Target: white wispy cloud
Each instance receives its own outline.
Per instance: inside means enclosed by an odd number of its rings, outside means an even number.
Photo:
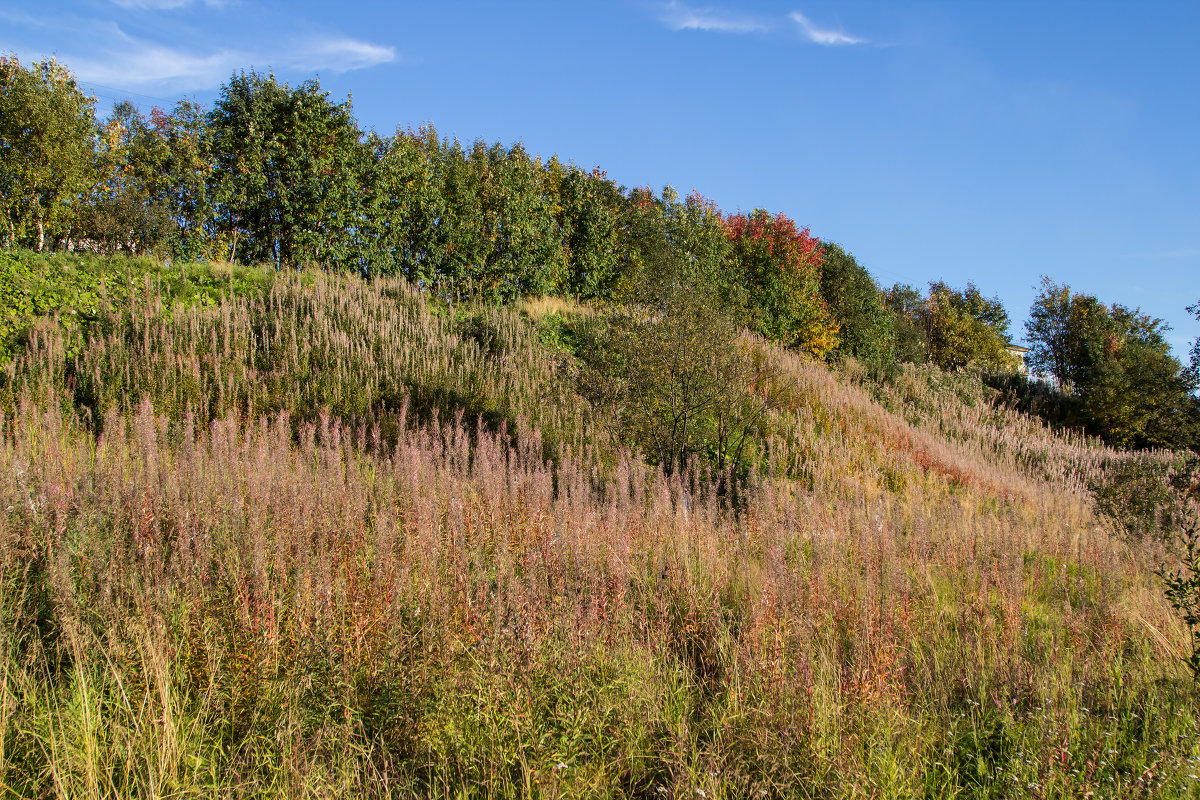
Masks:
[[[702,8],[692,8],[674,0],[663,5],[660,15],[661,22],[672,30],[693,30],[737,34],[744,34],[769,31],[771,27],[764,21],[751,17],[708,7]]]
[[[778,30],[779,25],[769,20],[714,7],[692,7],[676,0],[672,0],[660,6],[659,20],[672,31],[693,30],[733,34],[768,33]],[[866,44],[868,40],[835,30],[818,27],[800,11],[793,11],[787,16],[797,27],[804,38],[813,43],[828,46],[841,46]],[[180,0],[121,0],[131,2],[177,2]]]
[[[309,71],[327,69],[337,72],[343,72],[366,68],[396,61],[395,47],[378,45],[360,41],[347,37],[340,37],[309,41],[298,54],[299,61],[295,66]]]
[[[131,36],[113,22],[94,28],[91,50],[60,54],[59,58],[84,82],[133,88],[158,87],[175,91],[201,90],[218,87],[236,70],[251,67],[310,73],[319,71],[346,72],[396,61],[395,48],[358,40],[345,36],[312,36],[282,40],[271,48],[216,47],[209,49],[175,47]]]
[[[840,46],[864,44],[866,40],[837,31],[819,28],[815,25],[802,13],[798,11],[794,11],[789,14],[790,19],[799,27],[801,33],[810,41],[817,44],[829,46]]]

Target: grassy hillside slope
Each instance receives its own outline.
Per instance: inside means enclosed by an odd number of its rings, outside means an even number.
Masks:
[[[772,363],[779,386],[741,505],[730,509],[715,478],[700,469],[667,474],[615,445],[573,385],[573,358],[537,319],[543,309],[449,307],[394,281],[282,273],[206,302],[166,296],[153,282],[79,326],[35,321],[23,328],[0,378],[0,501],[0,783],[12,796],[497,797],[1195,797],[1200,749],[1200,704],[1180,659],[1189,641],[1151,572],[1166,556],[1154,539],[1130,539],[1097,513],[1092,488],[1130,459],[992,404],[977,380],[914,368],[884,388],[749,337],[741,341],[747,357]]]

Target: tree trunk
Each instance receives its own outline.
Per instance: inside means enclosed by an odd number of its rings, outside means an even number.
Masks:
[[[43,221],[40,217],[37,222],[38,232],[38,252],[41,253],[44,249],[45,234]]]

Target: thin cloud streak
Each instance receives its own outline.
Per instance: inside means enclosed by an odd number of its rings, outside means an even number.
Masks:
[[[670,29],[675,31],[690,30],[731,34],[769,33],[776,30],[778,26],[762,19],[710,7],[692,8],[676,0],[671,0],[661,7],[660,22]],[[799,29],[804,38],[810,42],[826,46],[842,46],[866,44],[867,40],[837,31],[819,28],[801,12],[795,10],[787,16]],[[147,0],[151,2],[176,2],[179,0]],[[121,0],[139,3],[144,0]]]
[[[337,72],[343,72],[366,68],[395,61],[396,55],[394,47],[377,45],[359,41],[347,37],[337,38],[310,42],[297,68],[319,69],[327,68]],[[305,62],[317,65],[306,68]]]
[[[828,46],[842,46],[864,44],[866,40],[835,31],[817,28],[805,15],[797,10],[789,14],[789,18],[799,27],[802,34],[810,41],[817,44]]]
[[[709,8],[691,9],[676,0],[672,0],[663,7],[660,19],[664,25],[673,30],[692,30],[736,34],[744,34],[769,31],[771,27],[760,20],[745,16],[733,15],[726,12]]]
[[[395,49],[342,36],[295,39],[271,50],[248,50],[233,48],[221,48],[206,52],[189,51],[135,38],[125,33],[115,24],[100,26],[111,31],[110,38],[93,53],[63,54],[60,60],[68,64],[80,80],[91,83],[133,87],[161,87],[179,91],[216,88],[237,70],[252,67],[311,72],[327,70],[337,73],[352,71],[396,61]]]

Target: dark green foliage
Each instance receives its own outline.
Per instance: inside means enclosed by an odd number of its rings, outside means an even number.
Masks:
[[[1126,534],[1136,539],[1167,538],[1178,526],[1178,499],[1185,490],[1197,466],[1196,456],[1180,455],[1172,463],[1159,458],[1148,458],[1141,454],[1129,454],[1099,472],[1089,487],[1096,500],[1097,510],[1117,523]]]
[[[959,729],[951,744],[954,757],[951,764],[956,780],[977,793],[982,793],[997,774],[1003,775],[1006,768],[1018,753],[1004,715],[996,709],[983,706],[976,712],[970,703],[961,703],[960,715],[964,717],[970,716],[972,724]]]
[[[100,172],[91,203],[81,212],[77,227],[79,234],[109,254],[122,250],[134,253],[162,251],[168,236],[171,221],[162,184],[168,173],[164,168],[165,148],[157,133],[130,102],[117,103],[108,120],[101,126],[98,151]]]
[[[924,364],[929,359],[929,343],[923,327],[919,324],[917,315],[923,301],[920,292],[911,286],[896,284],[890,289],[885,291],[883,297],[885,305],[893,315],[893,325],[895,348],[895,362]]]
[[[584,397],[610,420],[614,437],[621,443],[641,450],[647,459],[669,471],[687,468],[696,458],[719,471],[743,475],[757,446],[758,428],[766,411],[775,404],[770,369],[756,363],[746,344],[738,343],[738,327],[722,310],[712,295],[685,284],[658,286],[651,305],[630,305],[609,318],[587,324],[577,351],[585,366],[576,383]]]
[[[928,342],[921,328],[906,318],[896,315],[893,320],[895,343],[895,362],[920,364],[928,361]]]
[[[726,274],[726,265],[733,247],[720,211],[713,202],[694,191],[682,200],[671,187],[665,187],[661,197],[661,210],[664,230],[672,258],[679,264],[678,277],[684,280],[702,282],[706,290],[727,301],[732,291],[732,277]]]
[[[588,298],[612,294],[618,268],[616,206],[625,199],[613,184],[597,175],[588,176],[574,167],[565,170],[554,158],[547,165],[529,155],[519,143],[511,147],[477,142],[467,151],[458,141],[441,140],[432,128],[397,133],[391,140],[370,139],[375,153],[371,179],[375,188],[364,226],[373,239],[374,255],[363,271],[372,274],[400,274],[424,286],[437,286],[439,292],[476,296],[494,303],[524,296],[565,293]]]
[[[1178,361],[1170,354],[1165,340],[1152,341],[1131,337],[1097,365],[1080,394],[1085,412],[1093,428],[1109,442],[1121,447],[1165,447],[1169,448],[1200,447],[1200,408]]]
[[[990,371],[1012,371],[1015,367],[1014,358],[1007,352],[1009,316],[998,298],[985,298],[971,282],[962,290],[957,290],[939,281],[929,283],[929,293],[925,296],[911,286],[897,284],[885,293],[884,303],[895,315],[894,325],[896,361],[919,363],[927,360],[944,369],[979,368]]]
[[[620,273],[621,259],[619,218],[627,201],[615,185],[596,170],[588,174],[573,165],[565,170],[552,158],[548,168],[548,179],[558,182],[559,227],[569,270],[565,288],[568,293],[580,298],[605,299],[613,296]]]
[[[866,270],[858,264],[853,256],[836,243],[822,242],[823,258],[821,264],[820,292],[839,329],[838,354],[851,356],[870,368],[878,370],[892,364],[897,359],[897,316],[889,311],[879,288]]]
[[[154,109],[151,113],[151,123],[160,148],[159,163],[161,177],[155,188],[160,202],[166,207],[172,222],[167,238],[168,252],[175,258],[190,260],[220,260],[226,253],[225,238],[215,225],[216,202],[211,133],[204,109],[194,101],[180,100],[170,114]]]
[[[129,102],[116,104],[111,117],[100,127],[96,155],[98,174],[88,202],[79,209],[73,226],[75,237],[91,249],[107,255],[122,251],[141,254],[163,250],[171,222],[168,210],[156,187],[164,176],[157,139],[145,120]]]
[[[673,273],[680,267],[673,255],[663,222],[662,203],[649,188],[633,188],[620,206],[620,232],[619,247],[622,258],[620,276],[614,295],[621,300],[628,300],[645,291],[646,285]]]
[[[1200,447],[1200,403],[1195,396],[1196,376],[1172,356],[1165,335],[1168,328],[1162,321],[1115,303],[1106,307],[1093,296],[1072,292],[1068,287],[1043,278],[1043,290],[1034,303],[1026,326],[1031,348],[1028,359],[1031,369],[1051,376],[1061,391],[1076,402],[1080,420],[1091,432],[1120,447]]]
[[[747,300],[743,278],[736,269],[729,269],[728,263],[732,250],[725,225],[719,211],[710,201],[694,193],[682,201],[672,187],[665,187],[658,197],[649,188],[634,188],[620,204],[620,248],[623,252],[623,263],[615,294],[621,299],[644,303],[647,298],[669,294],[675,286],[686,283],[702,288],[729,314],[739,321],[744,321]]]
[[[161,204],[154,202],[144,202],[134,195],[122,192],[109,197],[100,198],[81,208],[76,221],[76,230],[99,252],[109,255],[123,251],[133,253],[162,252],[171,222],[166,210]]]
[[[118,103],[99,129],[97,155],[99,174],[87,204],[81,208],[74,230],[75,239],[103,252],[151,253],[186,260],[221,258],[230,254],[214,224],[214,194],[216,190],[209,129],[203,110],[195,102],[179,101],[171,114],[155,108],[147,119],[128,103]]]
[[[579,355],[581,346],[588,336],[583,331],[589,327],[589,322],[555,313],[542,316],[537,322],[538,338],[540,342],[546,346],[570,356],[575,357]]]
[[[473,245],[465,250],[471,256],[455,270],[465,276],[468,287],[481,297],[495,301],[507,301],[518,297],[555,293],[564,283],[566,267],[558,238],[551,199],[547,196],[542,182],[543,170],[541,163],[532,159],[519,143],[508,149],[499,144],[488,146],[478,140],[472,149],[469,161],[460,168],[466,171],[467,184],[459,186],[459,193],[449,204],[456,209],[463,199],[463,190],[472,191],[479,204]]]
[[[219,226],[232,237],[228,259],[248,263],[299,265],[309,262],[351,268],[357,267],[353,230],[360,219],[359,209],[368,152],[352,116],[349,102],[333,105],[314,79],[294,89],[275,80],[274,76],[243,72],[230,79],[209,117],[214,161],[214,195],[219,205]]]
[[[370,138],[374,152],[372,204],[368,216],[369,233],[375,238],[377,251],[369,269],[375,275],[402,275],[415,284],[429,286],[442,275],[452,227],[446,224],[450,219],[444,183],[446,162],[442,142],[433,128],[423,128],[417,131],[399,132],[389,139]]]
[[[1104,309],[1094,297],[1071,293],[1069,287],[1059,286],[1043,275],[1042,291],[1031,308],[1030,317],[1026,324],[1027,337],[1032,346],[1025,359],[1032,373],[1052,376],[1065,391],[1070,392],[1081,379],[1085,382],[1101,347],[1102,326],[1098,320],[1106,314]]]

